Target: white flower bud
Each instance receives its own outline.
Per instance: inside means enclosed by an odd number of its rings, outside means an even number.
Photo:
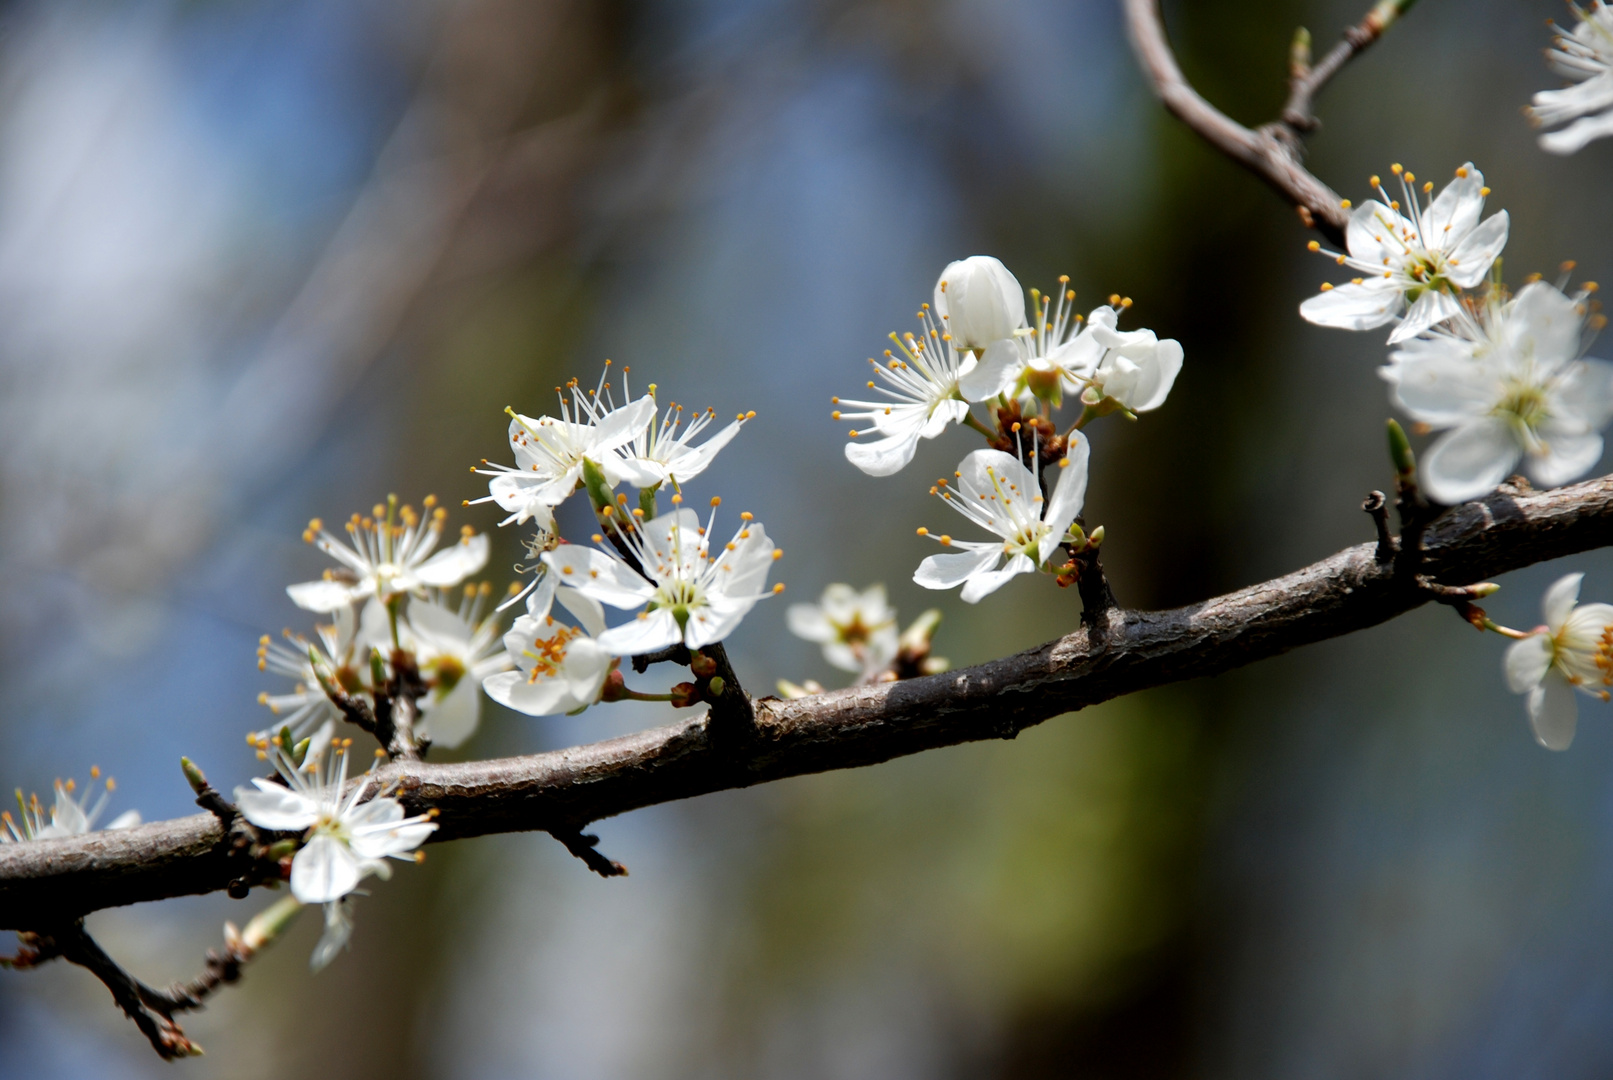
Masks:
[[[1011,337],[1015,331],[1027,325],[1024,292],[1017,280],[998,259],[988,256],[973,256],[947,265],[938,282],[935,291],[935,309],[946,320],[943,324],[958,350],[984,349],[995,341]]]

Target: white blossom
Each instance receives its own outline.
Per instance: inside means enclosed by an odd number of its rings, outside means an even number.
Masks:
[[[284,727],[290,730],[294,744],[306,737],[312,739],[311,752],[320,753],[332,738],[342,715],[321,686],[320,675],[351,693],[366,692],[364,664],[369,644],[360,642],[359,622],[350,603],[332,611],[333,623],[315,625],[315,641],[284,631],[289,645],[272,641],[268,634],[260,638],[257,654],[258,670],[269,670],[297,681],[291,693],[282,694],[259,693],[258,702],[270,709],[277,719],[272,726],[250,734],[248,740],[255,745]]]
[[[876,584],[861,592],[847,584],[837,583],[828,586],[817,604],[793,604],[786,611],[787,625],[792,633],[808,641],[821,644],[828,663],[843,670],[860,673],[880,670],[892,663],[898,649],[897,613],[888,602],[883,584]]]
[[[342,543],[314,518],[303,537],[341,564],[341,570],[327,573],[322,580],[289,586],[287,591],[294,603],[305,609],[325,614],[372,597],[383,602],[402,593],[422,594],[427,587],[447,588],[458,584],[485,566],[489,549],[487,537],[465,527],[458,542],[442,550],[437,550],[446,522],[446,511],[429,495],[423,504],[430,517],[423,523],[410,505],[399,506],[395,497],[389,497],[387,505],[377,505],[371,518],[354,514],[345,526],[351,543]]]
[[[503,646],[497,612],[481,614],[490,590],[485,583],[480,589],[467,587],[458,608],[450,608],[443,597],[411,600],[407,610],[407,646],[415,655],[419,670],[432,681],[432,690],[420,701],[421,715],[415,726],[416,733],[442,747],[453,748],[462,745],[478,728],[480,717],[480,688],[485,678],[509,668],[511,661]]]
[[[970,411],[959,384],[977,367],[978,358],[957,348],[951,337],[940,330],[928,304],[919,313],[923,334],[889,335],[896,350],[884,350],[885,364],[869,358],[875,377],[866,384],[889,400],[879,401],[834,398],[833,419],[863,421],[863,427],[850,432],[853,439],[863,435],[879,436],[872,442],[846,444],[846,459],[871,477],[893,475],[911,462],[920,439],[937,437],[951,424],[963,422]]]
[[[934,305],[942,325],[960,350],[984,350],[996,341],[1010,337],[1026,325],[1024,294],[1019,282],[997,258],[977,255],[950,264],[944,269],[934,289]]]
[[[254,777],[251,787],[236,787],[235,800],[243,816],[252,824],[268,830],[303,833],[303,842],[293,859],[289,887],[302,904],[330,903],[353,891],[365,875],[390,876],[386,858],[407,859],[437,827],[428,815],[405,818],[402,805],[384,789],[366,802],[362,798],[370,790],[369,773],[345,793],[348,757],[345,746],[296,766],[277,742],[265,747],[285,784]]]
[[[563,545],[543,556],[559,581],[606,605],[624,609],[643,608],[635,619],[597,635],[598,645],[616,657],[641,654],[680,643],[694,650],[728,637],[758,600],[769,594],[764,585],[772,562],[783,553],[773,548],[763,526],[747,513],[732,540],[713,552],[710,547],[712,521],[703,529],[694,511],[683,507],[639,524],[625,539],[643,572],[634,569],[615,554],[576,545]]]
[[[604,612],[598,601],[571,587],[562,587],[556,593],[561,604],[578,619],[579,626],[564,625],[548,614],[521,616],[503,637],[504,650],[517,670],[500,672],[484,679],[482,687],[492,700],[528,715],[558,715],[577,711],[597,702],[615,660],[596,640],[605,630]]]
[[[95,824],[105,809],[111,793],[117,785],[109,776],[102,787],[87,785],[82,795],[75,795],[76,781],[54,781],[54,800],[48,814],[36,795],[25,799],[20,789],[15,794],[19,812],[19,818],[13,818],[9,812],[0,813],[0,843],[53,839],[81,835],[95,831]],[[141,824],[140,812],[131,809],[117,816],[105,827],[109,830],[121,830]],[[91,780],[99,779],[101,770],[92,766]],[[90,795],[98,789],[99,797],[92,804]]]
[[[1090,333],[1091,327],[1104,322],[1112,328],[1118,313],[1108,305],[1093,310],[1084,330],[1082,317],[1073,309],[1074,292],[1067,288],[1068,277],[1060,277],[1060,296],[1052,304],[1036,290],[1032,290],[1035,318],[1033,327],[990,343],[976,367],[960,380],[960,390],[967,401],[983,401],[1000,395],[1043,398],[1058,407],[1064,393],[1081,393],[1102,361],[1105,350]]]
[[[1095,308],[1084,321],[1067,305],[1075,293],[1065,290],[1055,304],[1047,304],[1035,293],[1037,320],[1033,331],[993,343],[976,369],[960,381],[964,397],[972,402],[1003,394],[1042,398],[1059,407],[1066,393],[1080,394],[1083,404],[1096,405],[1106,399],[1131,413],[1151,411],[1163,404],[1181,369],[1184,351],[1175,339],[1158,339],[1152,330],[1120,331],[1117,325],[1120,312],[1130,301]]]
[[[696,447],[693,440],[715,420],[715,410],[697,411],[685,421],[683,406],[674,402],[664,411],[658,423],[653,418],[630,441],[613,452],[612,468],[606,471],[643,490],[667,483],[675,488],[701,474],[755,413],[743,413]],[[653,401],[656,387],[651,383],[649,396]]]
[[[1504,658],[1504,672],[1511,691],[1527,695],[1527,710],[1537,742],[1551,750],[1566,750],[1572,743],[1577,723],[1576,689],[1607,702],[1610,698],[1608,687],[1613,684],[1613,604],[1576,605],[1583,574],[1573,573],[1558,580],[1545,593],[1542,604],[1545,624],[1509,647]]]
[[[1047,563],[1057,550],[1082,507],[1086,490],[1089,443],[1080,431],[1071,433],[1066,458],[1050,499],[1044,503],[1038,476],[1012,455],[988,448],[969,453],[957,470],[956,490],[942,482],[935,492],[964,516],[1002,539],[984,542],[954,540],[946,534],[937,538],[944,546],[961,549],[958,553],[933,555],[923,560],[912,580],[930,589],[949,589],[962,584],[961,599],[974,604],[1018,574],[1031,572]]]
[[[560,390],[560,417],[532,417],[512,412],[508,436],[517,465],[493,464],[476,472],[491,477],[488,496],[471,502],[494,502],[511,515],[500,524],[522,524],[535,519],[544,530],[554,530],[553,511],[582,483],[585,461],[599,467],[612,486],[622,481],[621,457],[614,452],[632,443],[646,432],[656,415],[656,404],[650,394],[617,407],[602,376],[598,389],[584,392],[574,379],[568,385],[572,400],[567,402],[564,390]]]
[[[1469,163],[1456,171],[1456,178],[1425,206],[1420,200],[1432,187],[1426,183],[1420,195],[1413,175],[1395,166],[1410,215],[1403,214],[1401,203],[1389,197],[1376,176],[1371,181],[1383,201],[1369,200],[1352,213],[1346,232],[1348,256],[1328,251],[1338,262],[1360,272],[1361,276],[1336,287],[1324,283],[1322,292],[1301,304],[1301,315],[1316,325],[1361,331],[1386,325],[1406,312],[1388,340],[1394,345],[1458,314],[1457,291],[1478,286],[1507,241],[1510,217],[1503,210],[1480,222],[1484,200],[1489,191],[1480,172]],[[1313,240],[1311,250],[1322,250]]]
[[[1526,112],[1533,123],[1551,128],[1572,121],[1567,127],[1541,135],[1539,145],[1549,152],[1562,155],[1575,153],[1590,141],[1613,134],[1613,13],[1602,0],[1593,0],[1588,8],[1574,8],[1580,20],[1571,32],[1559,31],[1546,55],[1551,68],[1571,81],[1572,86],[1537,93]]]
[[[1482,303],[1465,310],[1450,328],[1405,343],[1382,370],[1396,403],[1414,419],[1445,432],[1422,459],[1420,473],[1426,491],[1441,503],[1453,504],[1483,496],[1497,487],[1521,462],[1531,478],[1548,487],[1563,484],[1589,471],[1601,457],[1604,443],[1600,431],[1613,417],[1613,364],[1581,357],[1588,320],[1584,294],[1572,299],[1546,282],[1533,282],[1509,300],[1498,289]]]

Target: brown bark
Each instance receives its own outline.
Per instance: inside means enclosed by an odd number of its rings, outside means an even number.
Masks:
[[[924,750],[988,738],[1006,738],[1054,716],[1146,688],[1221,673],[1304,645],[1371,627],[1441,596],[1418,583],[1418,574],[1447,584],[1470,584],[1526,565],[1613,544],[1613,476],[1546,492],[1506,487],[1486,500],[1452,509],[1426,529],[1424,558],[1412,575],[1396,560],[1379,560],[1377,541],[1360,544],[1286,576],[1182,608],[1149,613],[1111,609],[1099,624],[1007,658],[939,675],[853,688],[790,701],[757,699],[755,736],[742,746],[712,747],[703,717],[586,746],[516,758],[449,764],[403,761],[387,766],[412,814],[435,806],[441,813],[436,841],[520,830],[548,830],[567,838],[591,821],[662,802],[799,775],[872,764]],[[202,814],[117,832],[0,847],[0,927],[26,929],[56,925],[100,908],[222,889],[244,871],[244,855],[230,851],[215,815]]]

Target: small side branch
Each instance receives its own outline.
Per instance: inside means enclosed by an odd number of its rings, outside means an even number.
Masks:
[[[157,1053],[166,1060],[199,1055],[202,1049],[188,1039],[173,1018],[173,1013],[200,1005],[199,996],[192,1005],[176,1002],[165,993],[146,986],[121,968],[88,934],[81,920],[38,935],[61,957],[90,971],[109,989],[116,1004],[136,1025]]]
[[[1290,95],[1281,115],[1281,121],[1298,131],[1310,131],[1319,125],[1313,111],[1314,99],[1321,90],[1348,62],[1375,42],[1396,19],[1413,5],[1416,0],[1380,0],[1361,21],[1346,30],[1341,41],[1316,65],[1295,66],[1290,83]]]
[[[1304,224],[1340,244],[1349,219],[1338,195],[1303,166],[1303,136],[1318,125],[1312,109],[1316,94],[1351,59],[1373,43],[1414,0],[1380,0],[1361,22],[1346,32],[1344,40],[1313,67],[1309,63],[1307,42],[1296,42],[1288,102],[1279,118],[1253,131],[1231,119],[1198,94],[1180,70],[1165,33],[1158,0],[1123,0],[1129,35],[1145,76],[1167,109],[1213,147],[1257,175],[1294,206]]]
[[[584,862],[590,870],[604,877],[628,876],[628,869],[622,864],[610,859],[598,850],[599,836],[591,834],[584,834],[577,828],[554,828],[549,830],[551,835],[565,846],[571,854]]]

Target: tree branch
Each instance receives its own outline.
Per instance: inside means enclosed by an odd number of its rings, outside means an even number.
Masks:
[[[1380,0],[1361,22],[1347,30],[1342,41],[1313,68],[1306,60],[1294,63],[1290,83],[1290,95],[1279,119],[1252,130],[1232,120],[1202,97],[1185,78],[1168,43],[1157,0],[1123,0],[1129,36],[1145,76],[1167,109],[1212,146],[1257,175],[1295,207],[1305,225],[1318,230],[1335,243],[1342,243],[1349,216],[1338,194],[1303,167],[1303,135],[1318,126],[1312,110],[1315,95],[1351,59],[1376,41],[1386,27],[1416,0]]]
[[[1005,738],[1054,716],[1139,690],[1220,673],[1305,645],[1371,627],[1435,599],[1434,592],[1377,558],[1377,540],[1350,548],[1292,574],[1186,607],[1149,613],[1109,610],[1104,626],[1079,630],[1036,649],[954,672],[788,700],[756,700],[756,736],[742,748],[716,749],[705,717],[594,744],[519,758],[446,764],[400,761],[382,768],[412,813],[439,809],[438,841],[525,829],[574,834],[581,824],[646,806],[798,775],[873,764],[923,750],[989,738]],[[52,926],[101,908],[223,889],[251,860],[222,843],[219,823],[211,813],[119,831],[0,847],[0,927],[26,930]],[[1613,544],[1613,476],[1547,492],[1505,487],[1485,500],[1452,509],[1427,528],[1419,573],[1451,585],[1477,582],[1534,563]]]

